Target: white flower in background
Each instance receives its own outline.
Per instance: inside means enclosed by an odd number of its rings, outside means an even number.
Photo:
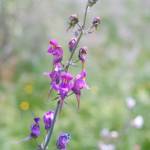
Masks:
[[[119,137],[119,133],[116,131],[111,131],[110,134],[112,139],[117,139]]]
[[[139,115],[133,119],[131,123],[131,125],[135,128],[142,128],[144,123],[144,120],[142,116],[140,115]]]
[[[136,103],[136,102],[132,97],[128,97],[126,100],[126,104],[128,109],[133,109],[135,107]]]
[[[109,139],[115,139],[119,137],[119,133],[116,131],[109,131],[109,129],[105,128],[103,128],[100,133],[100,135],[102,138]]]
[[[109,138],[110,137],[110,133],[109,129],[105,128],[103,128],[100,133],[100,137],[101,136],[104,138]]]
[[[114,144],[107,144],[100,142],[98,146],[99,148],[99,150],[115,150],[116,148]]]

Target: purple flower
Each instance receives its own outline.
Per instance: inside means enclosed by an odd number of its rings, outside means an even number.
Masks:
[[[61,78],[61,71],[52,71],[50,74],[51,82],[51,86],[54,90],[58,91]]]
[[[72,38],[69,42],[69,44],[68,42],[70,52],[72,52],[76,45],[77,39],[76,38]]]
[[[80,47],[78,58],[79,56],[79,58],[82,62],[83,64],[85,62],[87,54],[88,48],[86,47],[82,47],[81,49]]]
[[[73,77],[71,73],[67,72],[62,72],[61,77],[62,81],[66,83],[67,83],[73,79]]]
[[[54,116],[54,112],[52,111],[48,111],[50,112],[46,112],[43,117],[43,120],[45,125],[45,129],[48,130],[50,127],[51,129],[51,127],[53,120]]]
[[[40,134],[40,128],[39,121],[40,123],[40,118],[34,118],[34,122],[31,127],[31,131],[30,136],[33,138],[37,138]]]
[[[64,100],[64,99],[67,95],[70,90],[71,90],[72,86],[72,82],[71,81],[73,78],[72,74],[68,72],[62,72],[61,75],[61,83],[59,87],[59,93],[62,100]]]
[[[80,99],[81,91],[83,88],[87,88],[88,90],[88,85],[87,85],[85,80],[86,78],[86,71],[84,70],[79,74],[77,75],[74,81],[74,83],[72,89],[72,90],[75,94],[77,99],[78,105],[78,109],[80,104]]]
[[[67,145],[69,142],[71,138],[70,134],[68,133],[61,133],[58,138],[57,141],[56,145],[58,150],[67,150]]]
[[[55,86],[55,90],[57,91],[60,96],[60,100],[61,104],[60,109],[61,111],[64,101],[65,98],[71,90],[73,85],[71,81],[73,78],[73,76],[68,72],[61,72],[61,78],[60,76],[61,80],[60,84],[56,85],[58,86],[55,85],[54,84],[52,85],[54,89],[54,86]]]
[[[51,83],[50,84],[52,89],[56,90],[57,91],[58,91],[60,82],[61,80],[61,73],[63,69],[61,64],[59,62],[57,65],[56,63],[54,70],[50,72],[43,72],[45,73],[43,74],[51,79]]]
[[[50,40],[50,43],[48,49],[48,53],[53,56],[53,64],[56,65],[56,64],[61,62],[63,57],[63,50],[56,40],[52,39],[54,40]]]

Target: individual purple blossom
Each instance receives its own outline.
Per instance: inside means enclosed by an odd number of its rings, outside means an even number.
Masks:
[[[57,70],[59,71],[55,71],[55,70],[51,72],[49,76],[50,76],[51,80],[51,85],[52,89],[56,90],[57,91],[58,91],[61,78],[61,71]]]
[[[45,113],[43,117],[43,121],[45,125],[45,129],[48,130],[50,128],[51,128],[54,117],[54,112],[53,111],[49,111]]]
[[[87,55],[88,48],[86,47],[82,47],[81,49],[80,47],[78,58],[79,56],[79,60],[81,60],[83,64],[85,62]]]
[[[69,142],[71,138],[70,134],[68,133],[61,133],[58,138],[56,144],[58,150],[67,150],[67,145]]]
[[[53,39],[54,40],[50,40],[48,49],[48,53],[53,56],[53,64],[55,65],[61,62],[63,57],[63,50],[61,46],[59,45],[57,41]]]
[[[62,100],[66,97],[69,91],[71,90],[72,86],[72,82],[71,81],[73,78],[72,74],[68,72],[63,72],[61,75],[61,83],[59,87],[59,93],[61,97]]]
[[[72,38],[69,42],[69,44],[68,42],[70,52],[72,52],[74,49],[76,45],[77,41],[77,39],[76,38]]]
[[[50,74],[49,72],[49,76],[51,79],[51,88],[55,90],[60,96],[61,104],[61,108],[63,104],[65,98],[71,90],[73,85],[73,83],[71,81],[73,78],[72,74],[68,72],[65,72],[61,70],[57,70],[52,71]]]
[[[61,77],[61,82],[59,86],[58,92],[60,96],[61,100],[61,107],[62,107],[65,97],[66,97],[72,88],[73,85],[71,81],[73,78],[72,74],[68,72],[62,72]]]
[[[87,85],[85,80],[86,78],[86,71],[84,70],[79,74],[77,75],[74,81],[74,83],[72,89],[72,90],[75,94],[77,99],[78,105],[78,109],[80,104],[80,99],[81,91],[82,89],[87,88],[88,90],[88,85]]]
[[[40,134],[40,128],[39,121],[40,123],[40,118],[36,117],[38,118],[34,118],[34,122],[31,127],[31,131],[30,136],[33,138],[37,138]]]
[[[51,80],[50,84],[52,89],[55,89],[53,90],[58,91],[60,82],[61,80],[61,73],[63,69],[62,64],[58,63],[59,64],[56,64],[54,69],[50,72],[44,72],[44,75],[50,78]]]

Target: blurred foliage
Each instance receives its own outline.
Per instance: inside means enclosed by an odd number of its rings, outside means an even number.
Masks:
[[[141,114],[144,118],[144,127],[139,130],[131,130],[128,135],[122,138],[118,144],[118,150],[133,150],[133,146],[137,144],[141,145],[141,150],[148,150],[150,147],[150,92],[150,44],[149,40],[150,30],[150,15],[149,8],[150,4],[149,0],[125,0],[109,0],[105,1],[101,1],[94,7],[90,9],[88,21],[91,23],[91,18],[96,15],[101,16],[102,22],[98,32],[88,36],[85,36],[80,45],[87,45],[89,48],[89,53],[87,65],[88,79],[90,90],[84,91],[81,98],[81,107],[79,113],[76,108],[76,101],[74,96],[69,97],[64,108],[58,119],[51,145],[51,149],[55,149],[56,138],[61,131],[66,131],[72,133],[72,139],[68,147],[69,150],[95,150],[99,148],[97,146],[100,139],[99,133],[102,128],[109,128],[115,130],[119,130],[122,128],[127,116],[127,111],[125,107],[125,101],[126,97],[131,96],[136,99],[137,105],[133,115]],[[49,80],[43,77],[42,73],[51,69],[51,59],[46,52],[49,38],[56,38],[63,47],[66,54],[64,61],[66,61],[68,54],[67,43],[72,36],[72,32],[66,33],[68,15],[76,12],[81,15],[86,1],[87,0],[80,0],[72,1],[68,0],[58,1],[47,0],[43,1],[39,0],[28,0],[24,1],[16,0],[0,0],[0,134],[0,148],[4,150],[18,150],[35,149],[36,144],[42,140],[42,137],[36,141],[32,140],[28,142],[17,144],[14,143],[28,136],[31,123],[33,118],[33,114],[37,116],[42,116],[44,112],[55,107],[56,101],[47,101],[47,95],[49,87]],[[73,72],[77,74],[78,68],[72,68]]]

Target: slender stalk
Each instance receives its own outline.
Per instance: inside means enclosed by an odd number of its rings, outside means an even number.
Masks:
[[[83,20],[82,29],[78,38],[77,41],[76,45],[73,50],[71,54],[70,55],[68,62],[64,69],[66,71],[68,71],[69,68],[74,54],[76,49],[77,49],[79,43],[83,34],[83,33],[85,26],[87,15],[88,7],[88,3],[87,3],[85,11]],[[51,128],[49,130],[47,136],[46,136],[44,145],[43,150],[46,150],[49,143],[50,142],[54,127],[56,120],[60,107],[61,104],[60,101],[58,101],[54,115],[54,117]]]

